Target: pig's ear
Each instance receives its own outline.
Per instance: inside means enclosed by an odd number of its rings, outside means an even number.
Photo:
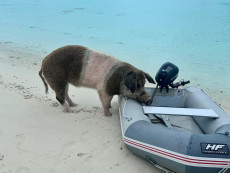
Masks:
[[[134,93],[137,88],[137,82],[135,81],[137,81],[136,77],[136,73],[132,71],[128,73],[124,80],[124,83],[127,88],[133,93]]]
[[[148,73],[144,73],[145,76],[148,81],[149,82],[155,84],[155,82],[152,78]]]

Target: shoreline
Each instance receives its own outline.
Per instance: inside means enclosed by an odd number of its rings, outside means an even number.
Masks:
[[[7,43],[3,44],[0,44],[0,64],[2,65],[6,65],[26,69],[35,71],[35,73],[39,71],[40,69],[41,63],[44,57],[50,53],[52,51],[42,49],[35,52],[33,48],[22,47],[15,45],[12,43]],[[204,83],[200,83],[196,80],[194,76],[192,78],[191,84],[185,86],[194,86],[200,88],[205,92],[219,105],[229,114],[230,114],[230,105],[229,107],[230,99],[230,90],[229,88],[229,92],[220,88],[216,87],[212,87]],[[178,77],[177,81],[181,78],[179,77]],[[188,75],[191,76],[191,74]],[[153,87],[152,84],[151,87]]]
[[[70,96],[79,106],[72,108],[75,113],[63,113],[60,105],[55,99],[54,93],[49,87],[49,92],[46,96],[44,86],[38,74],[41,62],[44,53],[39,54],[35,54],[30,50],[21,49],[8,46],[4,46],[0,46],[0,102],[1,106],[0,135],[1,146],[0,153],[0,172],[40,172],[50,173],[63,172],[96,172],[100,173],[115,172],[138,173],[143,171],[147,173],[161,173],[161,171],[145,160],[134,155],[127,150],[122,140],[118,108],[117,96],[113,98],[111,112],[113,117],[105,117],[103,113],[103,109],[96,91],[91,89],[83,88],[70,87]],[[226,112],[230,112],[229,104],[225,102],[227,98],[223,98],[220,93],[207,93],[222,105]]]

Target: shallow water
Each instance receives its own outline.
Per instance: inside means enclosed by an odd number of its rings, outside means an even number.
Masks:
[[[182,78],[191,80],[191,85],[207,89],[211,92],[217,92],[225,97],[230,95],[230,31],[230,1],[226,0],[194,0],[190,1],[180,0],[146,0],[142,1],[124,0],[109,1],[107,0],[86,0],[82,1],[42,0],[35,1],[19,0],[0,0],[0,40],[1,44],[12,44],[37,51],[45,52],[49,52],[61,46],[71,44],[80,44],[113,55],[119,59],[126,61],[144,70],[154,76],[161,65],[165,62],[170,61],[177,65],[180,69],[180,74],[178,80]]]

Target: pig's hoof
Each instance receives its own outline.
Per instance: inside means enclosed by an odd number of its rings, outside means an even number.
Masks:
[[[108,111],[109,112],[104,112],[105,116],[108,116],[109,117],[113,115]]]
[[[72,103],[70,104],[69,105],[69,106],[74,107],[78,106],[76,105],[78,104]]]
[[[113,115],[110,113],[105,115],[108,117],[111,117]]]
[[[66,113],[74,113],[74,111],[70,109],[64,109],[63,112]]]

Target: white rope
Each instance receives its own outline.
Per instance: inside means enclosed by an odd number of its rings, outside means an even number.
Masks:
[[[125,102],[123,107],[122,112],[123,117],[127,119],[128,121],[132,120],[132,117],[129,117],[125,115],[125,109],[127,102],[128,98],[126,97],[123,98]]]

